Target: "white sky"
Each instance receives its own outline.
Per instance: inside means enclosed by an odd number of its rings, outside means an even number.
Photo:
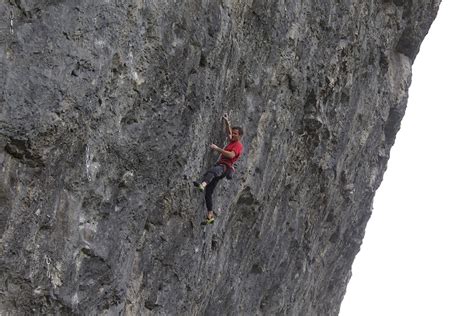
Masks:
[[[395,143],[382,184],[375,196],[373,214],[368,224],[362,248],[353,265],[353,273],[339,316],[474,316],[474,187],[472,183],[474,179],[474,79],[474,0],[443,0],[437,17],[423,43],[414,65],[408,107]]]

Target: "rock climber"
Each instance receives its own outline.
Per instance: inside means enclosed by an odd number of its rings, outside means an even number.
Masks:
[[[210,149],[216,152],[220,153],[219,159],[215,165],[207,171],[199,181],[193,181],[196,188],[200,191],[205,193],[205,199],[207,211],[207,216],[205,220],[202,224],[213,224],[215,219],[213,208],[212,195],[219,181],[223,178],[231,179],[235,170],[233,165],[240,157],[243,151],[243,146],[240,141],[243,134],[243,128],[236,126],[231,127],[228,115],[224,114],[222,118],[225,126],[225,130],[228,135],[229,143],[223,149],[214,144],[210,144]]]

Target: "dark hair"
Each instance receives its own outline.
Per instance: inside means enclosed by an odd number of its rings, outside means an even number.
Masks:
[[[230,129],[234,130],[234,129],[239,131],[239,135],[242,136],[243,136],[244,133],[242,128],[237,126],[234,126]]]

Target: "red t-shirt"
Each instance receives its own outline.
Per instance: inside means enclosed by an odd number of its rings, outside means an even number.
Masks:
[[[226,151],[231,151],[235,153],[235,154],[234,158],[225,158],[222,154],[219,160],[218,163],[222,163],[226,165],[231,168],[234,163],[238,160],[240,156],[243,151],[243,146],[240,141],[233,141],[235,142],[231,142],[223,149]]]

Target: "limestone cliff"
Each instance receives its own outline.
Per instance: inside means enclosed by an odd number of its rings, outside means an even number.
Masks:
[[[435,15],[441,0],[233,1],[120,0],[1,0],[0,61],[1,78],[0,115],[0,314],[204,315],[337,315],[350,275],[351,264],[361,244],[375,191],[379,185],[407,103],[412,63]],[[227,111],[233,123],[243,127],[245,152],[233,181],[222,181],[215,195],[217,223],[203,228],[199,224],[205,213],[202,194],[194,191],[191,182],[218,158],[209,151],[209,143],[225,145],[220,116]]]

